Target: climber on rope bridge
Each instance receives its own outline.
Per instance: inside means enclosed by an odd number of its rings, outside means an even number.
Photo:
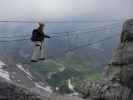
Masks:
[[[38,28],[33,30],[31,40],[33,43],[33,52],[31,60],[31,62],[38,62],[40,60],[45,60],[45,52],[44,47],[45,43],[44,45],[44,39],[46,38],[50,38],[50,36],[46,35],[43,30],[45,26],[45,24],[41,22],[38,23],[39,27]]]

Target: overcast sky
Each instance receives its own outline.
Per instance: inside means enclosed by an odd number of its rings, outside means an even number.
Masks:
[[[49,18],[58,19],[68,19],[82,17],[89,18],[89,16],[94,17],[109,17],[110,19],[113,18],[122,18],[133,17],[133,0],[0,0],[0,19],[23,19],[27,18],[32,19],[39,19],[46,18],[51,19]]]

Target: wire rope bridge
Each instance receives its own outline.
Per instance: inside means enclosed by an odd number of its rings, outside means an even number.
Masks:
[[[45,33],[51,36],[51,39],[48,41],[51,41],[53,39],[54,42],[56,40],[65,41],[64,44],[66,47],[64,51],[63,49],[63,53],[65,54],[69,52],[76,51],[76,50],[84,48],[94,46],[92,45],[97,45],[110,40],[119,36],[120,35],[121,27],[121,22],[116,20],[117,21],[110,21],[112,22],[107,24],[103,24],[104,23],[103,21],[95,22],[101,24],[100,26],[90,28],[90,27],[89,26],[85,26],[87,29],[80,29],[73,31],[58,32],[54,33],[47,32]],[[25,33],[19,33],[21,34],[6,32],[8,33],[0,32],[0,46],[6,47],[7,45],[5,44],[11,44],[9,43],[17,42],[30,41],[31,33],[23,34]],[[12,20],[14,21],[6,20],[2,20],[1,22],[0,20],[0,25],[7,23],[7,24],[10,23],[22,24],[34,24],[38,22],[34,21],[28,21]],[[90,22],[80,21],[76,21],[72,22],[69,23],[88,23]],[[46,24],[49,23],[54,23],[52,24],[60,23],[64,23],[56,21],[54,22],[50,21],[52,22],[46,22]],[[51,43],[54,45],[55,42]]]

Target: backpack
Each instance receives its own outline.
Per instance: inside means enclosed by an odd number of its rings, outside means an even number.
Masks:
[[[31,40],[33,42],[37,40],[36,37],[37,37],[37,33],[36,30],[33,30]]]

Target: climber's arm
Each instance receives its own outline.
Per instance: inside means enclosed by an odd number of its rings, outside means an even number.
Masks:
[[[44,38],[52,38],[48,35],[44,34]]]

